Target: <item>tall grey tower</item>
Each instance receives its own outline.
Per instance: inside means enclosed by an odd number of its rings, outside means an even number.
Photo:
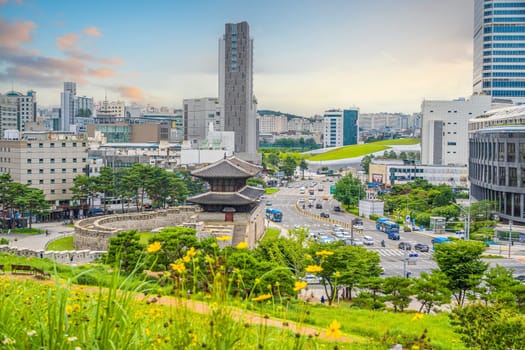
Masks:
[[[225,25],[225,31],[223,38],[219,40],[219,102],[221,106],[224,119],[224,131],[235,131],[235,152],[237,156],[246,160],[257,162],[257,149],[258,139],[256,123],[256,102],[253,92],[253,41],[250,37],[248,22],[230,23]]]
[[[61,94],[61,125],[60,127],[61,131],[70,131],[70,127],[74,122],[75,112],[76,90],[76,83],[72,82],[64,82],[64,90]]]
[[[518,102],[525,102],[525,0],[474,0],[474,56],[473,89],[474,93],[483,93],[495,97],[508,98]]]

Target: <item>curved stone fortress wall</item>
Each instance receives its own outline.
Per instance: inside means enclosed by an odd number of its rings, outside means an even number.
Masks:
[[[117,214],[99,217],[94,217],[81,220],[75,223],[74,246],[76,250],[83,250],[106,251],[109,244],[109,238],[113,236],[118,232],[131,230],[144,231],[150,231],[164,227],[182,226],[195,227],[197,225],[198,215],[202,210],[198,207],[180,207],[161,210],[136,213]]]

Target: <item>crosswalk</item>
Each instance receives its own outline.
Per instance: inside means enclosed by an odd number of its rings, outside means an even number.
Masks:
[[[391,248],[380,248],[370,247],[369,249],[374,251],[378,253],[380,256],[384,256],[386,257],[390,256],[395,257],[401,257],[405,256],[405,253],[403,250]],[[418,257],[423,258],[430,258],[433,254],[429,252],[418,252],[408,251],[407,253],[406,251],[406,256],[408,257],[410,253],[417,253]]]

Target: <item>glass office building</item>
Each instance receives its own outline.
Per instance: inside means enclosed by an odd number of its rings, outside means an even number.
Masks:
[[[512,99],[516,102],[525,102],[525,0],[474,0],[474,56],[473,89],[474,93],[484,93],[496,97]]]

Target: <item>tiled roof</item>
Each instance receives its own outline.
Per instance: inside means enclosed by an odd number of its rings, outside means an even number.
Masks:
[[[234,157],[222,159],[212,164],[190,172],[194,176],[204,178],[246,178],[253,177],[262,170],[262,168],[237,158]]]
[[[264,189],[255,188],[255,187],[246,186],[238,192],[208,192],[191,197],[187,199],[188,201],[199,204],[213,204],[236,205],[245,205],[254,203],[258,198],[258,197],[264,193]]]

